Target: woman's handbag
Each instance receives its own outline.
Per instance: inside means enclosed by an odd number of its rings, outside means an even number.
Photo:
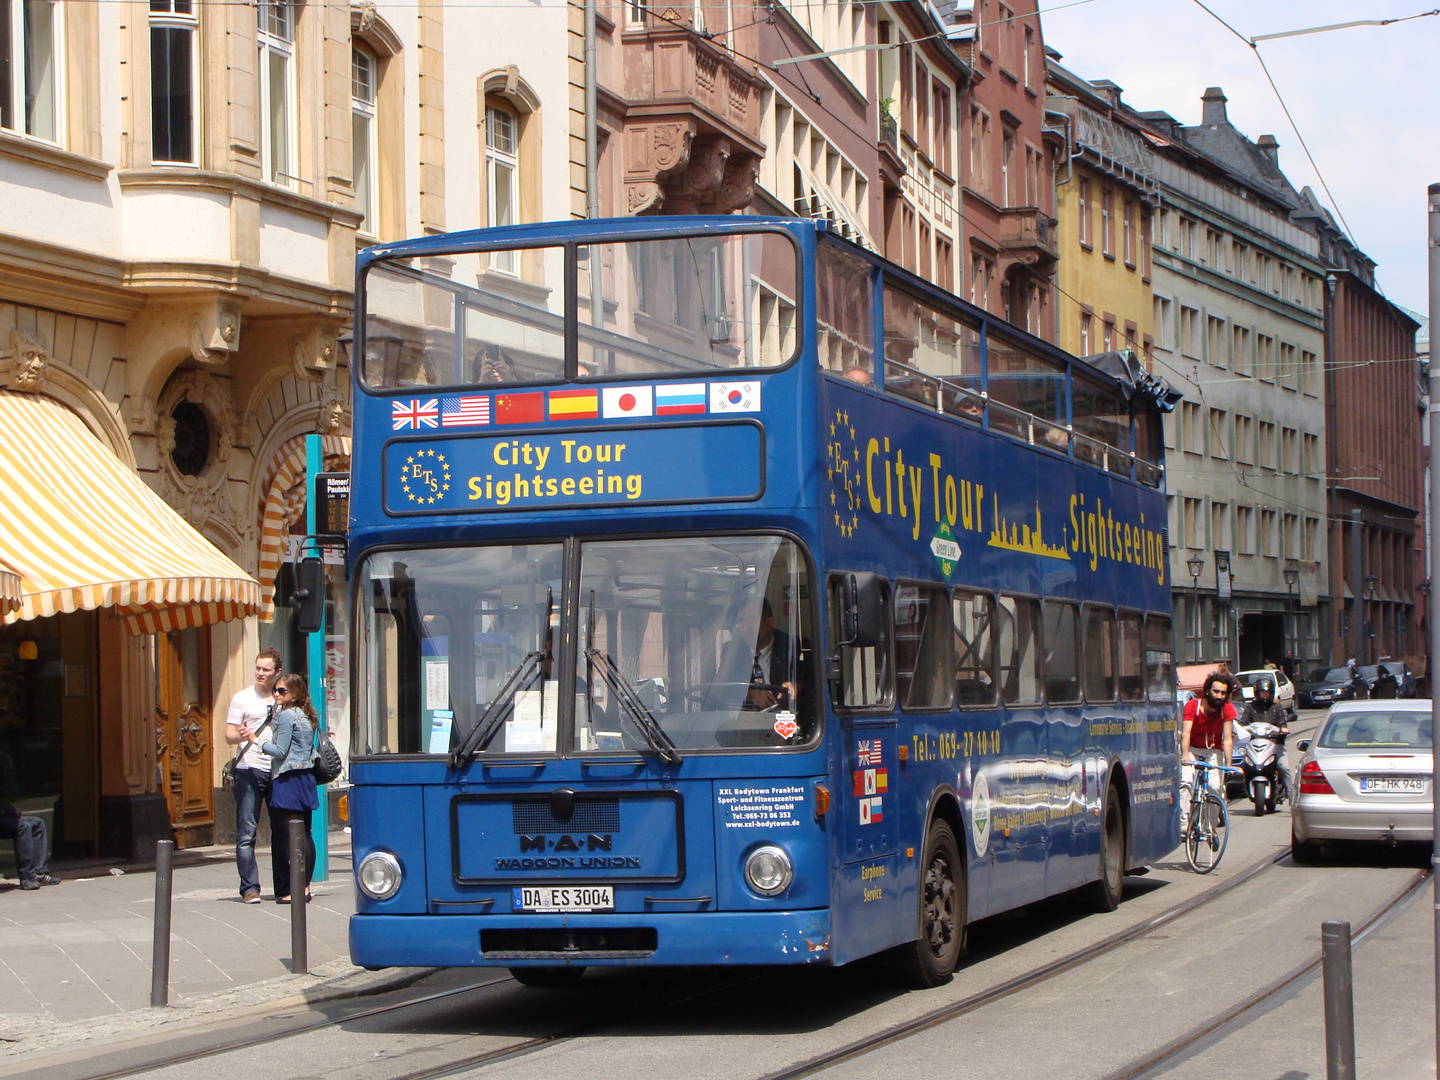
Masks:
[[[327,784],[338,778],[343,773],[343,763],[339,753],[325,731],[319,730],[317,734],[317,743],[312,772],[317,783]]]

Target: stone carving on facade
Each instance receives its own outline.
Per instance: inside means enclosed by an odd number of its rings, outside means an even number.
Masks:
[[[753,155],[747,153],[732,156],[726,165],[724,181],[716,195],[714,211],[718,213],[727,214],[749,205],[753,201],[755,187],[758,177],[758,159]]]
[[[364,35],[370,32],[375,25],[378,17],[376,5],[372,0],[361,0],[355,7],[358,12],[358,20],[355,25],[355,30]]]
[[[243,535],[242,517],[231,496],[227,482],[230,457],[235,444],[233,415],[227,383],[201,371],[181,372],[169,381],[157,403],[155,429],[159,476],[158,490],[161,497],[196,528],[219,526],[238,538]],[[193,402],[204,411],[211,430],[212,448],[209,458],[199,474],[192,476],[179,471],[172,456],[176,446],[174,410],[181,401]]]
[[[51,359],[49,348],[36,336],[18,327],[12,327],[8,352],[0,353],[0,384],[9,390],[37,393],[43,387]]]
[[[225,364],[239,345],[240,325],[240,312],[238,306],[227,299],[208,306],[192,318],[190,326],[191,335],[190,348],[191,355],[197,362],[214,365]]]
[[[688,214],[701,213],[727,214],[736,209],[748,205],[751,200],[758,171],[758,159],[724,136],[702,136],[695,139],[688,166],[665,184],[664,203],[667,212]]]
[[[337,369],[332,369],[321,382],[315,428],[318,434],[342,434],[349,430],[350,422],[347,395],[350,380]]]

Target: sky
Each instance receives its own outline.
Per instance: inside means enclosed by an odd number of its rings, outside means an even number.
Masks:
[[[1424,315],[1428,311],[1427,188],[1440,177],[1440,15],[1380,27],[1364,26],[1259,43],[1259,50],[1319,171],[1312,167],[1252,49],[1191,0],[1041,0],[1044,43],[1062,53],[1061,65],[1088,80],[1109,79],[1123,88],[1122,101],[1138,110],[1164,110],[1189,127],[1201,122],[1201,95],[1208,86],[1220,86],[1228,98],[1228,120],[1252,140],[1272,133],[1280,143],[1280,166],[1297,190],[1307,185],[1348,223],[1351,238],[1377,265],[1376,282],[1389,300]],[[1245,37],[1365,19],[1397,18],[1435,9],[1436,0],[1206,0],[1207,7]]]

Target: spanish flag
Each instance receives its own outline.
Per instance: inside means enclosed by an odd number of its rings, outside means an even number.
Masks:
[[[551,420],[594,418],[598,417],[598,391],[593,390],[582,390],[553,391],[549,393],[549,415]]]

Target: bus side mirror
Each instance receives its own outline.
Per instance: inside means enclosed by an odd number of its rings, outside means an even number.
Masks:
[[[295,624],[299,632],[307,634],[319,631],[322,627],[325,596],[325,575],[324,564],[320,558],[312,556],[302,559],[296,566],[296,588],[294,598],[297,604]]]
[[[880,576],[870,573],[849,573],[844,580],[844,644],[861,648],[881,646],[886,638],[884,633],[886,614]]]

